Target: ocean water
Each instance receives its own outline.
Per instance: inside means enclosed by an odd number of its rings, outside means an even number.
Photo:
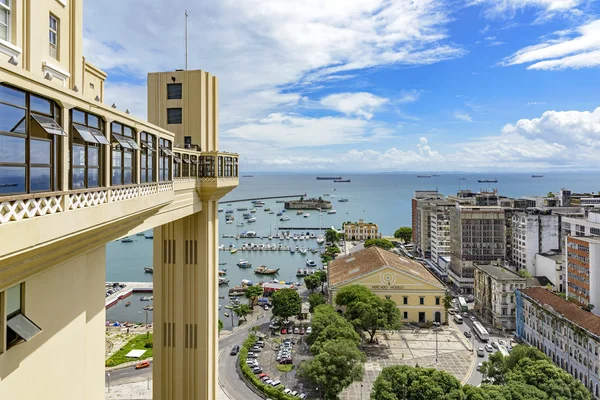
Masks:
[[[437,190],[445,195],[454,194],[460,189],[479,190],[497,188],[500,195],[514,197],[529,195],[543,195],[566,187],[574,192],[599,191],[597,184],[600,180],[600,173],[546,173],[543,178],[531,178],[531,174],[483,174],[463,173],[459,174],[443,174],[429,178],[417,178],[416,174],[382,174],[344,175],[351,183],[337,183],[327,180],[316,180],[316,174],[274,175],[256,174],[252,177],[241,177],[239,187],[225,197],[219,207],[225,210],[219,214],[219,243],[228,246],[232,244],[239,248],[244,242],[259,243],[278,243],[279,239],[234,239],[221,237],[252,230],[263,236],[291,227],[304,228],[303,232],[311,231],[318,234],[319,228],[340,227],[343,221],[363,219],[378,224],[383,235],[391,235],[399,226],[411,226],[411,200],[415,190]],[[272,251],[239,251],[235,254],[220,250],[220,262],[226,262],[220,268],[226,269],[229,285],[220,286],[221,305],[227,305],[228,289],[241,283],[241,279],[249,279],[255,282],[266,281],[273,277],[255,275],[253,269],[260,265],[266,265],[271,268],[281,268],[276,279],[292,282],[302,279],[295,276],[298,268],[304,268],[307,259],[314,259],[320,267],[319,254],[306,254]],[[143,268],[152,265],[152,240],[139,236],[133,236],[134,243],[111,242],[107,246],[107,281],[152,281],[152,275],[145,273]],[[281,222],[277,214],[270,214],[263,209],[270,208],[277,213],[283,209],[283,203],[276,203],[275,199],[265,201],[265,207],[256,209],[256,223],[238,227],[237,223],[243,220],[242,214],[249,211],[235,211],[240,207],[253,208],[250,202],[235,202],[228,206],[228,201],[239,199],[300,194],[310,197],[321,197],[332,202],[337,214],[324,214],[320,217],[318,211],[311,210],[308,219],[298,215],[293,211],[286,212],[291,221]],[[142,305],[139,301],[132,301],[132,305],[126,308],[121,304],[106,311],[108,320],[118,320],[145,321],[145,313],[140,312]],[[304,248],[318,248],[316,240],[301,241],[285,240],[282,244]],[[226,209],[234,209],[234,224],[225,224],[225,213]],[[242,258],[252,263],[252,268],[242,269],[235,265]],[[225,312],[231,313],[222,307],[219,315],[227,327],[231,325],[231,319],[224,316]],[[477,179],[498,178],[498,183],[478,183]],[[339,198],[348,198],[348,203],[338,203]]]

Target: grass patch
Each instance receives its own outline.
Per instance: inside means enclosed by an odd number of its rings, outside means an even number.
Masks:
[[[153,338],[152,334],[146,335],[144,333],[133,338],[118,351],[105,361],[105,367],[111,367],[116,366],[127,362],[143,360],[144,359],[151,358],[153,354],[152,342]],[[137,359],[128,358],[124,356],[134,349],[142,349],[146,350],[144,354]]]
[[[277,369],[282,372],[289,372],[293,370],[294,366],[293,364],[277,364]]]
[[[273,338],[272,341],[278,344],[281,344],[282,342],[283,341],[279,338]]]

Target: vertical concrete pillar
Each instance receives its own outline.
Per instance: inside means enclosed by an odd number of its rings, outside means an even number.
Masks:
[[[153,399],[158,400],[216,400],[218,331],[217,316],[218,293],[217,272],[218,265],[216,240],[218,236],[217,201],[203,201],[203,208],[200,212],[154,229],[154,326]]]

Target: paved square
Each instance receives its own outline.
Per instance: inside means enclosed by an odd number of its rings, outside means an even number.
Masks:
[[[406,328],[399,331],[384,331],[377,334],[378,345],[368,345],[363,348],[367,356],[363,381],[358,381],[349,386],[339,397],[343,400],[360,400],[369,398],[373,383],[383,368],[396,365],[408,365],[434,368],[448,372],[462,382],[468,375],[475,361],[469,342],[460,332],[451,326],[440,328],[437,334],[437,348],[438,360],[436,364],[436,334],[433,330],[421,329],[416,330]]]

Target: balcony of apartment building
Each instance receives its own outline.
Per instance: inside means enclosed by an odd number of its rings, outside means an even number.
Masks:
[[[106,237],[88,236],[89,241],[111,241],[137,228],[147,229],[201,210],[202,201],[214,200],[238,185],[238,155],[224,152],[202,152],[198,148],[175,148],[173,133],[99,103],[94,104],[74,92],[55,85],[49,86],[17,75],[0,81],[0,227],[12,227],[1,231],[4,259],[64,239],[109,226],[113,227]],[[153,215],[166,213],[177,210],[170,218],[152,222]]]

